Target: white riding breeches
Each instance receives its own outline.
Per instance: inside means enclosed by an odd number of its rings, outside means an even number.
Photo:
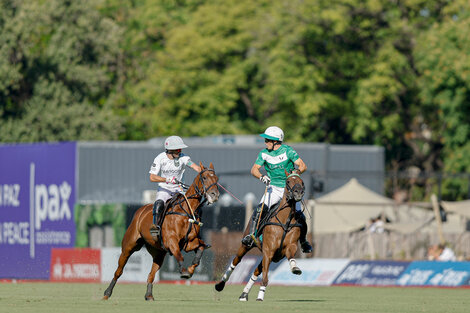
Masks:
[[[164,203],[174,195],[182,192],[182,189],[180,188],[172,190],[160,187],[157,189],[156,200],[162,200]]]
[[[269,208],[276,203],[280,202],[282,200],[284,193],[285,188],[281,187],[277,187],[275,186],[269,185],[266,192],[261,199],[260,204],[264,202],[267,207]],[[296,203],[296,211],[300,211],[302,210],[300,201]]]

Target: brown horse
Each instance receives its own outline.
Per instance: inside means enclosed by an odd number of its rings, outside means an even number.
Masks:
[[[105,291],[103,299],[107,300],[111,295],[116,282],[122,274],[129,257],[136,251],[140,250],[144,244],[153,259],[153,264],[147,280],[147,291],[145,295],[145,300],[154,300],[152,293],[154,279],[157,272],[161,267],[167,252],[174,256],[178,262],[181,278],[190,279],[199,263],[206,245],[200,237],[200,206],[206,199],[209,204],[216,202],[219,196],[218,181],[212,162],[207,169],[200,163],[201,171],[195,178],[185,195],[181,194],[167,202],[167,208],[163,222],[160,240],[155,241],[150,234],[150,227],[153,221],[152,204],[148,204],[138,209],[134,215],[133,219],[122,240],[122,250],[114,277]],[[181,250],[188,252],[195,250],[196,254],[191,266],[187,269],[183,267],[183,258]]]
[[[266,288],[268,284],[268,272],[271,261],[278,262],[285,257],[288,259],[293,274],[300,275],[302,272],[297,266],[294,256],[297,250],[297,242],[299,238],[301,225],[296,222],[295,217],[296,203],[301,201],[305,191],[304,183],[296,171],[290,174],[286,172],[287,179],[283,197],[278,206],[274,206],[268,214],[258,233],[262,235],[262,243],[257,243],[263,254],[262,260],[255,270],[239,299],[241,301],[247,301],[249,292],[261,273],[263,274],[262,284],[258,296],[257,301],[263,301]],[[215,285],[215,288],[218,292],[223,290],[226,282],[235,268],[241,261],[244,255],[252,248],[241,244],[236,255],[231,264],[227,269],[220,282]],[[247,234],[249,227],[246,228],[244,236]]]

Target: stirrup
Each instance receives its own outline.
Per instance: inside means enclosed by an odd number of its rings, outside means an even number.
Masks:
[[[150,233],[154,240],[158,240],[158,239],[160,235],[160,230],[161,230],[159,225],[152,224],[150,228]]]
[[[301,243],[301,249],[303,253],[310,253],[314,250],[313,249],[309,242],[307,240]]]

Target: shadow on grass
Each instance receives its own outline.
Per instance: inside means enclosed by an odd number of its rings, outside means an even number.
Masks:
[[[315,303],[326,302],[326,300],[320,300],[304,299],[296,299],[298,300],[290,299],[281,299],[277,300],[274,300],[274,302],[311,302]]]

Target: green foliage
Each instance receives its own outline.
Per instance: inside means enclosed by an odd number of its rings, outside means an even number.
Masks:
[[[119,246],[126,230],[125,217],[126,207],[122,204],[85,205],[77,204],[74,209],[75,221],[77,226],[75,247],[89,247],[89,229],[94,226],[111,225],[114,231],[114,246]]]
[[[470,42],[466,34],[470,26],[470,3],[465,0],[408,0],[397,2],[385,0],[295,0],[291,1],[207,0],[155,0],[133,1],[111,0],[73,2],[56,0],[36,1],[7,0],[0,2],[0,141],[85,140],[104,139],[141,140],[173,134],[184,136],[257,133],[274,124],[285,129],[287,141],[314,141],[341,144],[374,144],[385,146],[388,167],[400,172],[414,167],[421,172],[447,171],[453,173],[469,171],[470,163],[465,157],[468,151],[469,126]],[[449,187],[443,190],[445,198],[457,196]],[[412,194],[427,194],[414,185]],[[461,197],[464,187],[459,183],[458,193]]]
[[[100,15],[91,1],[72,2],[55,0],[45,1],[1,1],[0,8],[0,60],[0,114],[3,122],[0,126],[3,142],[109,139],[115,139],[120,131],[120,120],[113,115],[106,103],[114,90],[118,74],[120,49],[119,44],[121,31],[113,21]]]

